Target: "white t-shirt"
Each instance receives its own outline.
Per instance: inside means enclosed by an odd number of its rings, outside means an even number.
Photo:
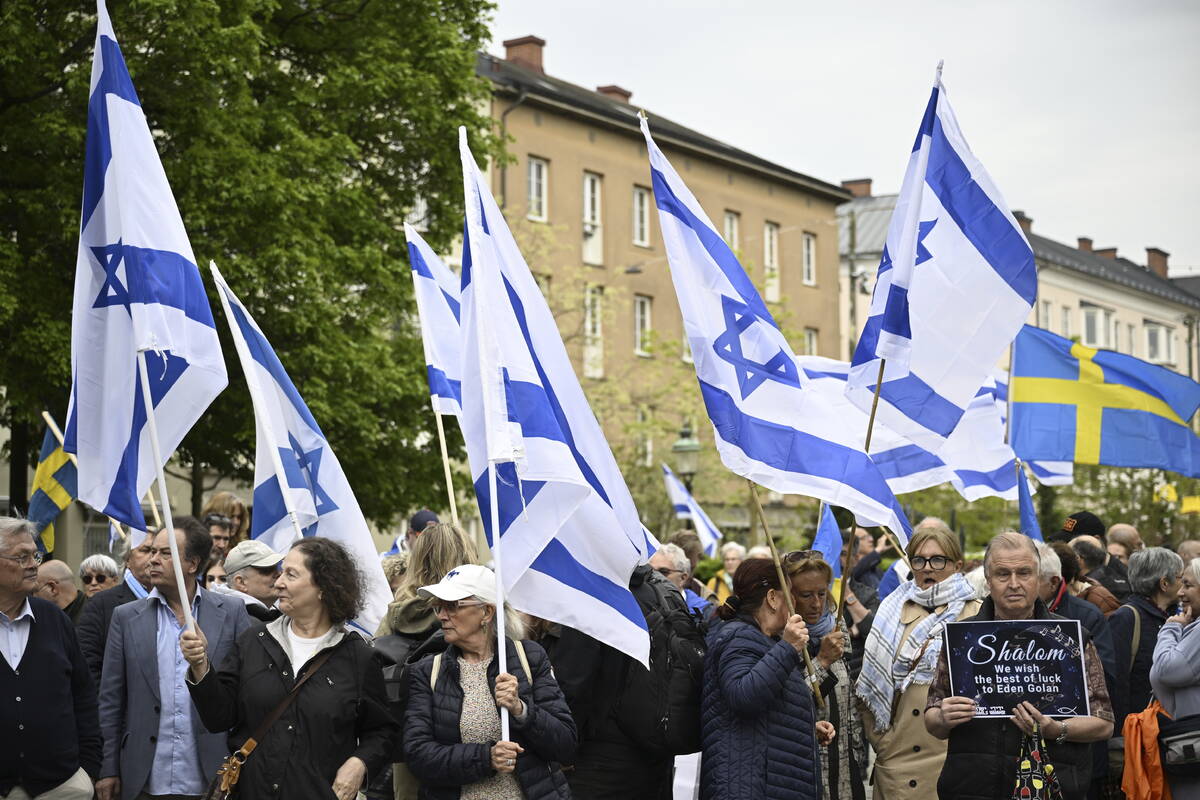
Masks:
[[[326,634],[313,638],[306,638],[296,635],[290,623],[286,626],[293,676],[297,676],[300,670],[313,656],[321,642],[327,638]]]

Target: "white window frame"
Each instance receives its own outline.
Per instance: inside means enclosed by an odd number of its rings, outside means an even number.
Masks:
[[[807,286],[817,286],[816,260],[816,234],[805,232],[802,237],[802,283]]]
[[[532,221],[544,222],[548,221],[548,178],[549,164],[548,160],[530,155],[528,159],[527,174],[527,218]]]
[[[724,238],[727,244],[732,250],[736,251],[740,249],[740,222],[741,216],[739,212],[727,209],[724,213]]]
[[[1067,306],[1062,306],[1062,326],[1061,335],[1067,338],[1071,338],[1073,311],[1071,307]]]
[[[1081,328],[1081,341],[1084,346],[1096,348],[1103,346],[1101,339],[1103,335],[1103,326],[1102,309],[1096,306],[1084,305],[1081,309],[1083,317],[1083,322]]]
[[[1129,349],[1129,354],[1136,356],[1136,326],[1130,322],[1127,326],[1127,333]]]
[[[764,292],[766,302],[781,302],[781,279],[779,261],[779,244],[780,224],[768,221],[764,223],[763,236]]]
[[[1117,344],[1115,334],[1116,330],[1115,315],[1113,311],[1105,308],[1102,315],[1103,323],[1103,335],[1104,347],[1111,349],[1117,349]]]
[[[588,285],[584,292],[584,336],[583,371],[585,378],[604,378],[603,306],[603,287],[596,285]]]
[[[582,184],[583,202],[582,226],[583,230],[582,260],[585,264],[600,265],[604,264],[603,239],[603,176],[596,172],[584,171]]]
[[[818,355],[819,345],[819,330],[815,328],[807,327],[804,330],[804,347],[805,355]]]
[[[1052,314],[1052,303],[1048,300],[1043,300],[1041,304],[1041,318],[1039,321],[1039,326],[1046,330],[1052,330],[1052,322],[1051,318]]]
[[[634,325],[634,354],[641,357],[650,357],[652,354],[650,350],[650,338],[653,328],[652,314],[653,310],[653,299],[650,295],[635,294],[633,307]]]
[[[635,246],[650,247],[650,221],[651,191],[648,187],[634,185],[633,190],[632,219],[633,224],[632,233],[632,242]]]

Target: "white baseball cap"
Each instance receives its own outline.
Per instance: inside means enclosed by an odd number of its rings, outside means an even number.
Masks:
[[[496,601],[496,583],[494,571],[486,567],[467,563],[450,570],[439,583],[418,588],[418,595],[427,598],[437,598],[448,602],[462,600],[472,597],[477,597],[486,603],[494,605]]]

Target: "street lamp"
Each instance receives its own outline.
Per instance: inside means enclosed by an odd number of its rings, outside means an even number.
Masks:
[[[690,421],[685,419],[679,433],[680,438],[673,443],[671,449],[674,456],[675,468],[677,473],[687,489],[691,494],[693,479],[697,471],[699,455],[701,446],[692,429]]]

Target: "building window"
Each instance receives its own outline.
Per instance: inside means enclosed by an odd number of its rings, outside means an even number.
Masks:
[[[634,353],[639,356],[650,356],[652,323],[652,297],[638,294],[634,296]]]
[[[633,226],[632,224],[633,234],[632,240],[634,245],[646,247],[650,247],[650,202],[651,194],[650,189],[636,185],[633,190]]]
[[[583,236],[582,259],[585,264],[596,265],[603,265],[602,204],[602,177],[598,174],[585,171],[583,181]]]
[[[816,256],[816,235],[811,233],[803,233],[802,258],[802,280],[805,285],[815,286],[817,282],[816,266],[815,262]]]
[[[1052,305],[1050,301],[1042,301],[1041,306],[1041,317],[1038,321],[1038,325],[1044,329],[1048,330],[1052,330],[1052,322],[1051,317]]]
[[[1127,324],[1127,338],[1129,350],[1128,351],[1130,355],[1136,355],[1136,345],[1135,324]]]
[[[1103,311],[1103,319],[1102,346],[1111,349],[1116,349],[1117,345],[1115,334],[1116,330],[1116,326],[1113,312],[1107,309]]]
[[[1103,333],[1101,311],[1098,307],[1084,305],[1082,309],[1083,318],[1082,343],[1089,347],[1103,347],[1102,337]]]
[[[819,333],[818,329],[812,328],[804,328],[804,355],[818,355],[819,343]]]
[[[1175,333],[1174,329],[1156,322],[1145,321],[1146,343],[1146,360],[1154,363],[1175,364]]]
[[[779,265],[779,235],[780,227],[777,223],[767,222],[764,224],[763,243],[763,258],[765,278],[765,301],[770,302],[779,302],[781,298],[781,285]]]
[[[598,286],[587,286],[584,295],[584,338],[583,371],[585,378],[602,378],[604,374],[603,319],[603,288]]]
[[[645,467],[654,467],[654,445],[650,425],[650,414],[642,407],[638,407],[636,416],[638,431],[638,446],[641,464]]]
[[[548,161],[530,155],[528,159],[528,218],[535,221],[548,221]]]
[[[735,211],[726,210],[724,216],[724,238],[727,244],[731,249],[737,251],[740,247],[740,214]]]
[[[1062,324],[1061,335],[1067,338],[1070,338],[1072,334],[1072,308],[1065,306],[1062,309]]]

